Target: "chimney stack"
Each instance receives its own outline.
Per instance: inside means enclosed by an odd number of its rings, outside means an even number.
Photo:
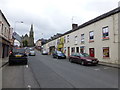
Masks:
[[[72,30],[73,30],[78,28],[78,24],[72,24]]]

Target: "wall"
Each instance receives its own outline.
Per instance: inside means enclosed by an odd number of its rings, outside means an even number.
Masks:
[[[85,46],[85,52],[88,53],[89,53],[89,48],[95,48],[95,57],[96,57],[101,61],[112,63],[118,63],[118,14],[114,14],[116,15],[113,15],[109,17],[106,18],[94,23],[87,26],[71,33],[69,34],[69,38],[70,42],[69,43],[65,43],[65,47],[70,47],[70,55],[71,53],[71,48],[73,47],[77,48],[75,47]],[[102,37],[102,28],[106,26],[110,27],[109,28],[109,40],[104,40],[103,42]],[[110,47],[110,58],[104,58],[103,60],[103,50],[102,48],[105,47]],[[90,43],[89,42],[89,33],[90,31],[94,31],[94,42]],[[85,34],[85,43],[83,44],[81,44],[81,34]],[[76,46],[75,43],[75,36],[78,36],[78,43]],[[67,33],[66,37],[68,35]],[[68,55],[68,53],[65,54]],[[75,51],[76,53],[76,48]]]

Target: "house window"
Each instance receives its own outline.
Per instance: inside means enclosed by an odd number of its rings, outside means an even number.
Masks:
[[[77,45],[77,36],[75,36],[75,45]]]
[[[66,43],[66,36],[64,36],[64,43]]]
[[[3,29],[4,25],[2,23],[2,31],[1,32],[3,36]]]
[[[109,57],[109,47],[103,47],[103,59],[105,57]]]
[[[81,34],[81,44],[84,44],[84,34]]]
[[[104,27],[102,28],[103,40],[108,40],[109,38],[109,30],[108,26],[106,27]]]
[[[74,53],[75,51],[75,47],[72,47],[71,49],[71,53]]]
[[[80,53],[85,53],[85,46],[80,46]]]
[[[89,42],[94,42],[94,33],[95,32],[91,31],[89,33]]]
[[[64,47],[64,54],[66,54],[66,47]]]
[[[6,37],[7,29],[5,26],[4,33],[5,38]]]
[[[57,40],[57,45],[61,44],[60,43],[60,39]]]
[[[69,41],[69,35],[67,35],[67,44]]]

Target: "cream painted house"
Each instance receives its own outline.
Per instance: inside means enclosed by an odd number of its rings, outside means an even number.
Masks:
[[[99,61],[104,62],[118,64],[118,62],[120,58],[119,52],[120,48],[120,33],[118,25],[119,26],[120,26],[119,23],[120,23],[119,20],[120,7],[119,7],[115,9],[102,15],[95,18],[79,26],[75,29],[73,29],[63,34],[62,37],[64,36],[64,50],[66,55],[68,56],[72,54],[74,52],[82,52],[90,54],[90,56],[95,57],[99,59]],[[54,40],[49,42],[48,43],[48,47],[49,49],[50,45],[54,46],[56,45],[52,43],[57,41],[57,39]]]

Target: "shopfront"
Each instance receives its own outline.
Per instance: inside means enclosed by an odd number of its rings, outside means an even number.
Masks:
[[[2,37],[1,48],[0,46],[1,54],[2,59],[3,58],[8,57],[9,53],[10,46],[10,42],[6,40],[3,38]]]

